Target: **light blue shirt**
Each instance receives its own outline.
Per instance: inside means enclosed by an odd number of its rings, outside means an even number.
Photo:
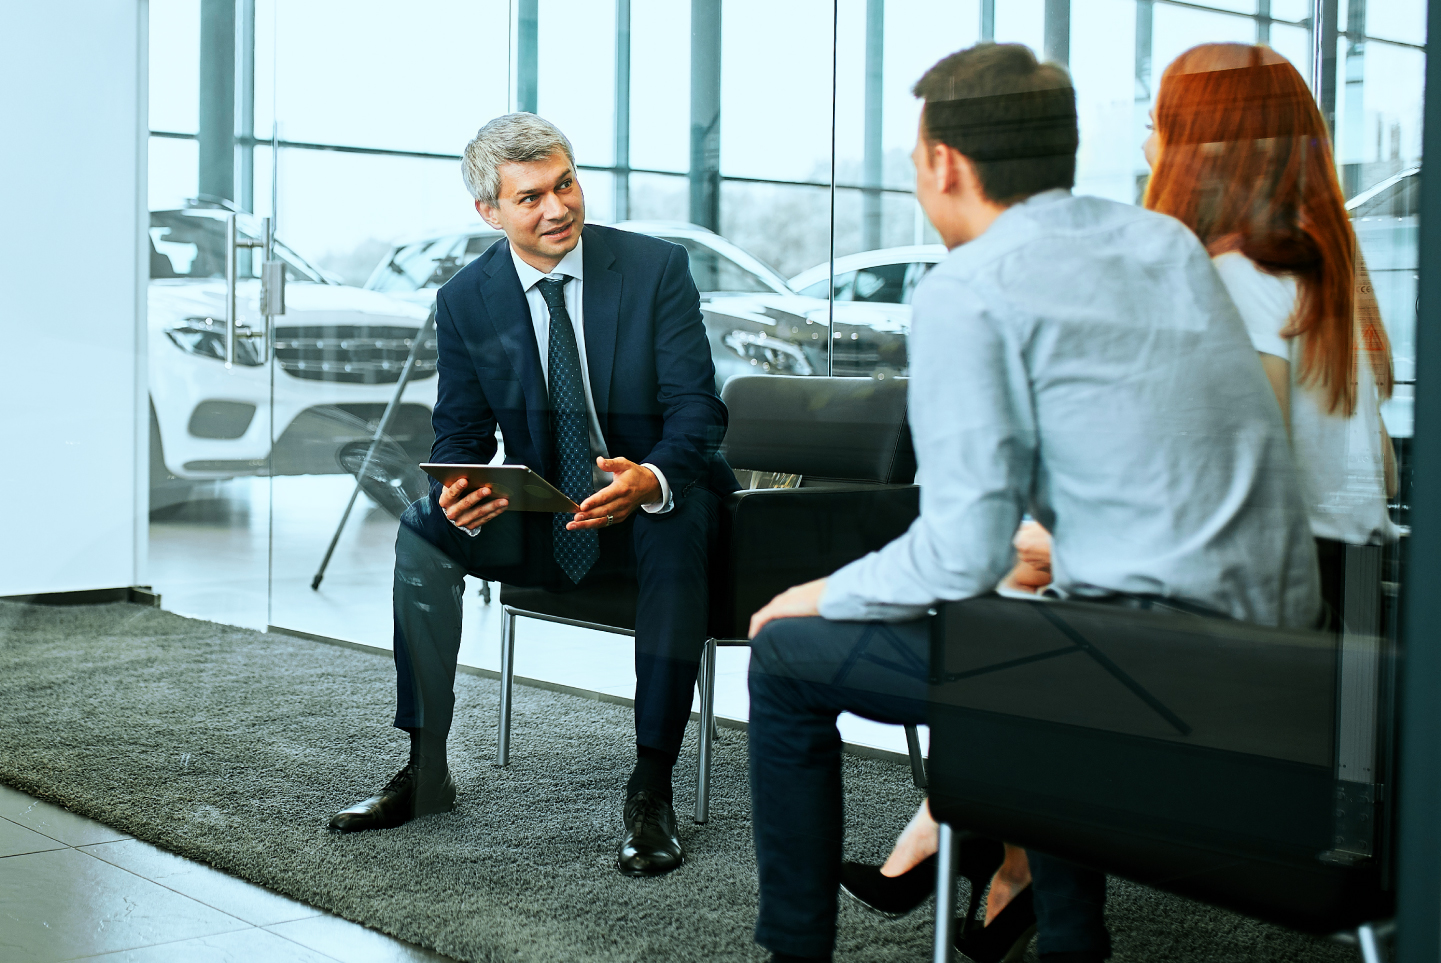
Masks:
[[[1206,605],[1236,618],[1268,625],[1311,626],[1319,610],[1319,580],[1314,545],[1280,411],[1240,318],[1197,238],[1175,219],[1129,205],[1054,189],[1009,208],[980,237],[955,249],[924,280],[914,294],[910,354],[909,408],[921,489],[921,514],[901,538],[832,574],[820,604],[821,615],[835,620],[901,620],[920,616],[937,603],[990,592],[1013,565],[1012,535],[1027,510],[1053,534],[1053,586],[1063,594],[1084,597],[1119,592],[1160,595]]]

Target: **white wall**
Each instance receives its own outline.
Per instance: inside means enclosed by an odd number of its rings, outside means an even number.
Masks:
[[[0,158],[0,464],[0,595],[120,587],[142,582],[145,562],[148,424],[144,402],[144,295],[142,248],[145,202],[145,3],[134,0],[84,0],[78,3],[7,3],[0,14],[0,126],[5,135]]]

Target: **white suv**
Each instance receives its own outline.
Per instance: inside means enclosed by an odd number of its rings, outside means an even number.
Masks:
[[[424,306],[333,281],[282,244],[275,244],[275,256],[287,264],[286,314],[275,318],[274,366],[263,363],[258,340],[237,339],[235,364],[225,367],[225,209],[197,208],[150,213],[151,266],[148,299],[149,384],[151,405],[151,511],[184,503],[196,482],[246,475],[330,474],[346,471],[343,459],[358,445],[365,446],[394,392],[403,366],[428,311]],[[433,439],[429,419],[436,396],[434,336],[421,346],[414,374],[387,436],[418,461],[427,456]],[[254,330],[264,330],[258,308],[260,255],[243,248],[238,252],[237,319]],[[239,234],[254,239],[258,225],[239,214]]]
[[[831,321],[823,284],[818,297],[799,294],[763,261],[717,234],[693,224],[667,221],[624,221],[613,227],[650,235],[682,245],[688,252],[691,273],[701,296],[702,310],[719,389],[729,377],[741,374],[823,375],[827,369],[825,332]],[[430,306],[437,288],[503,236],[500,232],[477,226],[419,236],[398,244],[373,272],[365,287]],[[909,312],[898,322],[891,307],[837,302],[832,336],[835,374],[882,377],[905,374]]]

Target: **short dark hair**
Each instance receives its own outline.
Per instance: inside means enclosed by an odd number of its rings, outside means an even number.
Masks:
[[[1033,52],[1024,45],[983,43],[947,56],[930,68],[913,87],[913,94],[926,102],[921,117],[925,139],[952,147],[973,162],[986,197],[997,203],[1011,204],[1048,189],[1073,187],[1078,137],[1074,90],[1066,70],[1055,64],[1038,62]]]

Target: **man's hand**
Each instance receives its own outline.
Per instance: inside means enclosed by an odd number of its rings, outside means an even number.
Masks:
[[[661,490],[659,482],[650,469],[624,458],[597,458],[597,463],[601,470],[614,474],[612,483],[589,497],[580,505],[581,511],[565,526],[568,530],[604,528],[621,522],[642,505],[660,500]]]
[[[468,480],[461,478],[451,485],[443,487],[438,500],[440,508],[453,523],[462,528],[472,530],[492,520],[504,511],[508,504],[506,498],[498,498],[487,501],[492,491],[487,485],[467,494]]]
[[[763,626],[773,619],[785,618],[819,616],[818,606],[827,584],[827,579],[820,579],[790,588],[773,599],[765,606],[753,615],[749,627],[749,638],[754,639]]]

